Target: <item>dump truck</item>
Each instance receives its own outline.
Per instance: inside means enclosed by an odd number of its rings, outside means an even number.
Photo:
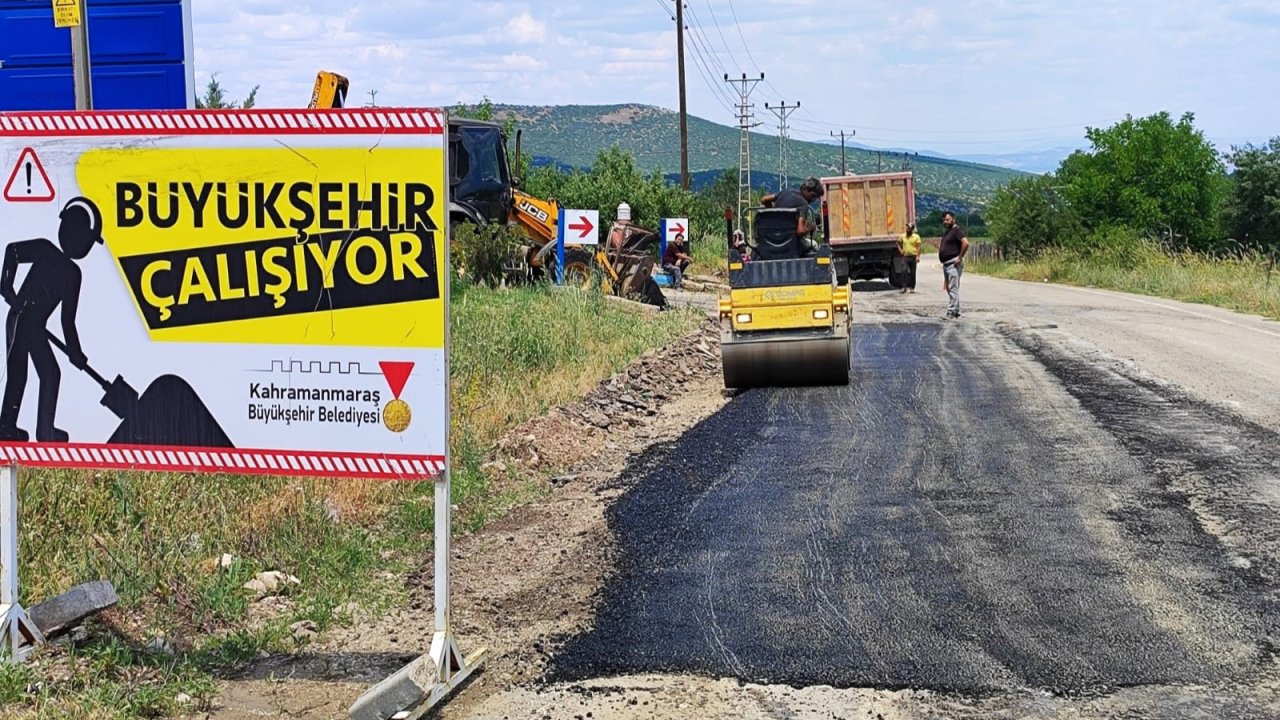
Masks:
[[[729,247],[727,261],[730,290],[727,298],[720,299],[721,353],[724,386],[731,389],[815,385],[848,385],[850,372],[850,339],[849,288],[836,282],[831,244],[812,245],[796,234],[798,219],[795,208],[752,208],[751,238],[745,242],[750,249],[750,258],[732,247],[733,231],[732,213],[726,212]]]
[[[822,178],[824,191],[823,223],[827,240],[831,246],[838,282],[842,285],[851,280],[874,279],[887,279],[897,288],[901,283],[894,270],[898,239],[905,230],[905,225],[916,223],[915,191],[913,173],[899,172]]]

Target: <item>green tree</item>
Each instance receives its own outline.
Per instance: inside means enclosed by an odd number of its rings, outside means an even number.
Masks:
[[[1052,175],[1037,175],[1015,179],[998,189],[988,206],[989,233],[1005,258],[1032,256],[1046,247],[1069,245],[1079,238],[1079,224],[1057,191],[1057,178]]]
[[[1128,118],[1108,128],[1087,128],[1086,136],[1093,146],[1089,151],[1077,151],[1064,160],[1057,174],[1065,197],[1088,231],[1121,225],[1165,238],[1172,246],[1206,250],[1214,248],[1221,241],[1221,211],[1226,192],[1225,168],[1216,150],[1194,126],[1194,114],[1186,113],[1175,123],[1167,111],[1141,119]]]
[[[217,73],[213,73],[207,85],[204,97],[196,97],[196,108],[201,109],[249,109],[254,107],[256,99],[256,94],[260,87],[255,85],[243,102],[238,105],[233,102],[228,102],[223,89],[217,79]]]
[[[1248,146],[1233,149],[1228,158],[1233,168],[1231,192],[1227,202],[1226,217],[1227,226],[1237,241],[1247,246],[1266,248],[1273,252],[1280,250],[1280,136],[1261,147]]]

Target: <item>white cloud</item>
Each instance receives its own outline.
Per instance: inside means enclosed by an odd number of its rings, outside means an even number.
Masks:
[[[541,43],[546,39],[547,30],[545,23],[535,19],[526,11],[508,21],[504,28],[507,38],[515,43],[528,44]]]
[[[858,129],[858,142],[968,152],[1024,145],[1070,144],[1082,135],[1084,125],[1103,125],[1127,113],[1192,110],[1208,136],[1263,141],[1276,133],[1273,119],[1280,115],[1280,94],[1258,91],[1280,81],[1280,17],[1274,0],[1209,3],[1198,0],[1077,0],[1073,4],[1047,0],[909,0],[887,9],[881,0],[842,0],[838,3],[692,0],[686,60],[691,113],[731,125],[721,73],[767,73],[753,95],[758,120],[765,121],[764,101],[803,101],[796,129],[823,138],[831,128]],[[351,103],[365,103],[374,89],[380,104],[445,105],[489,96],[497,102],[582,104],[636,102],[675,107],[675,26],[653,0],[570,0],[557,4],[493,0],[380,0],[374,4],[308,0],[304,10],[293,0],[218,0],[194,3],[197,79],[203,84],[214,71],[233,99],[259,84],[258,102],[267,108],[305,105],[316,69],[339,71],[352,80]],[[700,70],[694,37],[710,66]]]

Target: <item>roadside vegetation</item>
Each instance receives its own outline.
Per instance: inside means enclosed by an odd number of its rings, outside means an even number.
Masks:
[[[1261,147],[1249,145],[1221,153],[1194,127],[1194,116],[1188,113],[1175,121],[1167,112],[1143,118],[1128,118],[1108,128],[1088,128],[1086,135],[1092,148],[1069,155],[1054,173],[1017,179],[998,189],[987,210],[988,229],[998,257],[974,261],[973,270],[999,276],[1101,287],[1208,304],[1280,319],[1280,279],[1275,268],[1280,251],[1280,136]]]
[[[120,605],[87,624],[88,635],[42,648],[27,665],[0,665],[0,716],[38,718],[139,718],[199,710],[211,697],[218,677],[266,653],[287,653],[303,647],[313,633],[379,613],[404,601],[404,578],[429,558],[432,533],[432,483],[22,470],[21,598],[28,606],[88,580],[110,579],[120,596]],[[690,312],[651,313],[607,300],[600,294],[538,286],[499,289],[455,277],[452,298],[452,383],[455,533],[470,532],[545,491],[546,477],[497,478],[484,466],[491,446],[510,428],[585,393],[645,351],[695,329],[700,318]],[[279,587],[261,598],[243,585],[270,570],[283,573]]]

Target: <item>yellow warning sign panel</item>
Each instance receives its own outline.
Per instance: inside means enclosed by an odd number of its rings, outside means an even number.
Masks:
[[[422,179],[444,176],[442,149],[418,148],[372,154],[366,148],[314,148],[301,153],[289,148],[132,148],[95,148],[82,155],[76,169],[79,188],[100,201],[105,239],[153,342],[274,343],[285,337],[294,342],[327,345],[444,347],[445,330],[441,305],[446,207],[438,188]],[[406,306],[419,308],[415,330],[407,337],[402,319]]]
[[[81,13],[80,0],[53,0],[53,8],[55,27],[73,27],[81,25],[82,21]]]

